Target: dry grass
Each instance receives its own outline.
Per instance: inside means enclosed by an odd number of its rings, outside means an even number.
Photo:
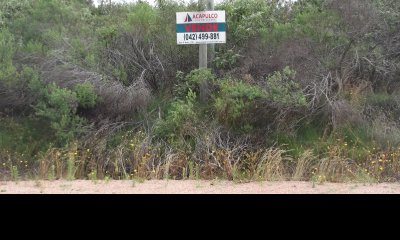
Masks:
[[[240,182],[247,181],[277,181],[284,180],[305,181],[313,179],[319,182],[329,181],[333,182],[354,181],[360,182],[387,181],[395,181],[400,179],[400,148],[391,148],[384,150],[373,148],[365,158],[357,164],[355,159],[349,158],[353,150],[345,142],[341,141],[329,146],[326,151],[317,155],[311,150],[304,151],[299,157],[293,158],[289,152],[278,147],[263,148],[256,145],[252,146],[248,139],[229,138],[218,132],[210,133],[196,139],[196,148],[192,150],[177,150],[178,146],[172,146],[153,140],[148,132],[135,131],[121,137],[122,141],[114,147],[107,146],[107,139],[99,138],[99,143],[92,142],[93,149],[80,143],[74,143],[64,148],[51,148],[44,154],[38,157],[34,178],[41,179],[87,179],[90,173],[96,172],[96,179],[227,179]],[[1,160],[4,167],[0,169],[6,175],[10,175],[9,163],[15,164],[5,154]]]
[[[105,82],[96,86],[96,90],[102,101],[97,105],[96,110],[97,113],[107,116],[110,118],[125,118],[131,116],[134,112],[144,108],[147,106],[151,98],[151,94],[149,89],[148,89],[143,81],[134,82],[129,86],[125,86],[121,83],[116,81],[108,81],[110,82]]]
[[[320,163],[318,164],[317,171],[317,175],[320,176],[329,181],[335,182],[339,182],[349,178],[354,177],[354,173],[349,169],[351,169],[350,165],[352,164],[351,160],[338,157],[328,157],[320,160]]]
[[[286,167],[285,166],[285,161],[291,160],[292,159],[284,154],[287,153],[283,150],[275,148],[270,148],[266,150],[265,150],[261,156],[260,162],[258,163],[257,172],[261,175],[259,176],[263,176],[265,180],[274,181],[287,179],[288,172]]]
[[[317,159],[316,157],[311,150],[306,150],[306,151],[302,153],[300,157],[297,159],[297,163],[294,172],[292,176],[292,180],[295,181],[306,180],[309,178],[314,165]]]
[[[39,176],[41,179],[45,179],[54,180],[54,178],[62,178],[64,171],[64,153],[62,150],[55,148],[50,148],[43,156],[39,157],[39,161],[38,159],[39,165],[38,172]]]

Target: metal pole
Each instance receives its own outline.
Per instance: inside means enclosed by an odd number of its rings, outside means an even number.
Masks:
[[[208,61],[210,64],[211,67],[212,65],[212,63],[214,59],[215,55],[215,44],[209,44],[208,49]],[[214,1],[215,0],[208,0],[207,9],[207,10],[212,11],[213,11],[215,6]]]
[[[207,68],[207,61],[208,63],[207,56],[207,44],[200,44],[199,47],[199,68]]]
[[[207,68],[207,44],[200,44],[199,47],[199,68]],[[205,0],[198,0],[199,2],[200,10],[205,10]]]

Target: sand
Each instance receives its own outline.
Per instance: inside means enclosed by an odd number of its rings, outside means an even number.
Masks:
[[[18,182],[4,181],[0,181],[0,194],[400,194],[400,183],[382,183],[378,184],[362,183],[332,183],[314,184],[310,182],[297,182],[293,181],[283,182],[260,182],[240,183],[218,180],[211,181],[193,180],[155,180],[143,181],[124,180],[98,181],[80,180],[68,181],[64,180],[48,181],[19,181]]]

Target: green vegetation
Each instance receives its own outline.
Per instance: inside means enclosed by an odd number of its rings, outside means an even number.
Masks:
[[[234,127],[243,127],[248,126],[249,122],[252,120],[246,117],[253,108],[258,106],[254,106],[256,99],[264,99],[268,96],[261,88],[239,81],[229,79],[220,81],[220,90],[217,94],[215,101],[215,107],[218,117],[222,123],[226,123]]]
[[[155,7],[143,1],[127,4],[104,3],[98,7],[85,0],[20,0],[0,1],[0,176],[16,181],[23,178],[45,179],[129,179],[229,179],[235,181],[292,179],[307,180],[320,184],[326,181],[359,181],[364,182],[395,181],[400,179],[400,54],[400,4],[392,0],[364,0],[340,1],[304,0],[283,4],[278,1],[254,0],[229,0],[215,6],[219,10],[226,10],[228,43],[215,45],[216,53],[209,69],[198,69],[198,46],[176,44],[175,12],[199,10],[199,6],[172,0],[162,1]]]

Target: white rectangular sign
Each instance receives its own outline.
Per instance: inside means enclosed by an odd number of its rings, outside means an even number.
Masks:
[[[204,11],[202,12],[177,12],[176,14],[177,22],[176,26],[177,36],[177,44],[201,44],[222,43],[226,43],[225,11]]]

